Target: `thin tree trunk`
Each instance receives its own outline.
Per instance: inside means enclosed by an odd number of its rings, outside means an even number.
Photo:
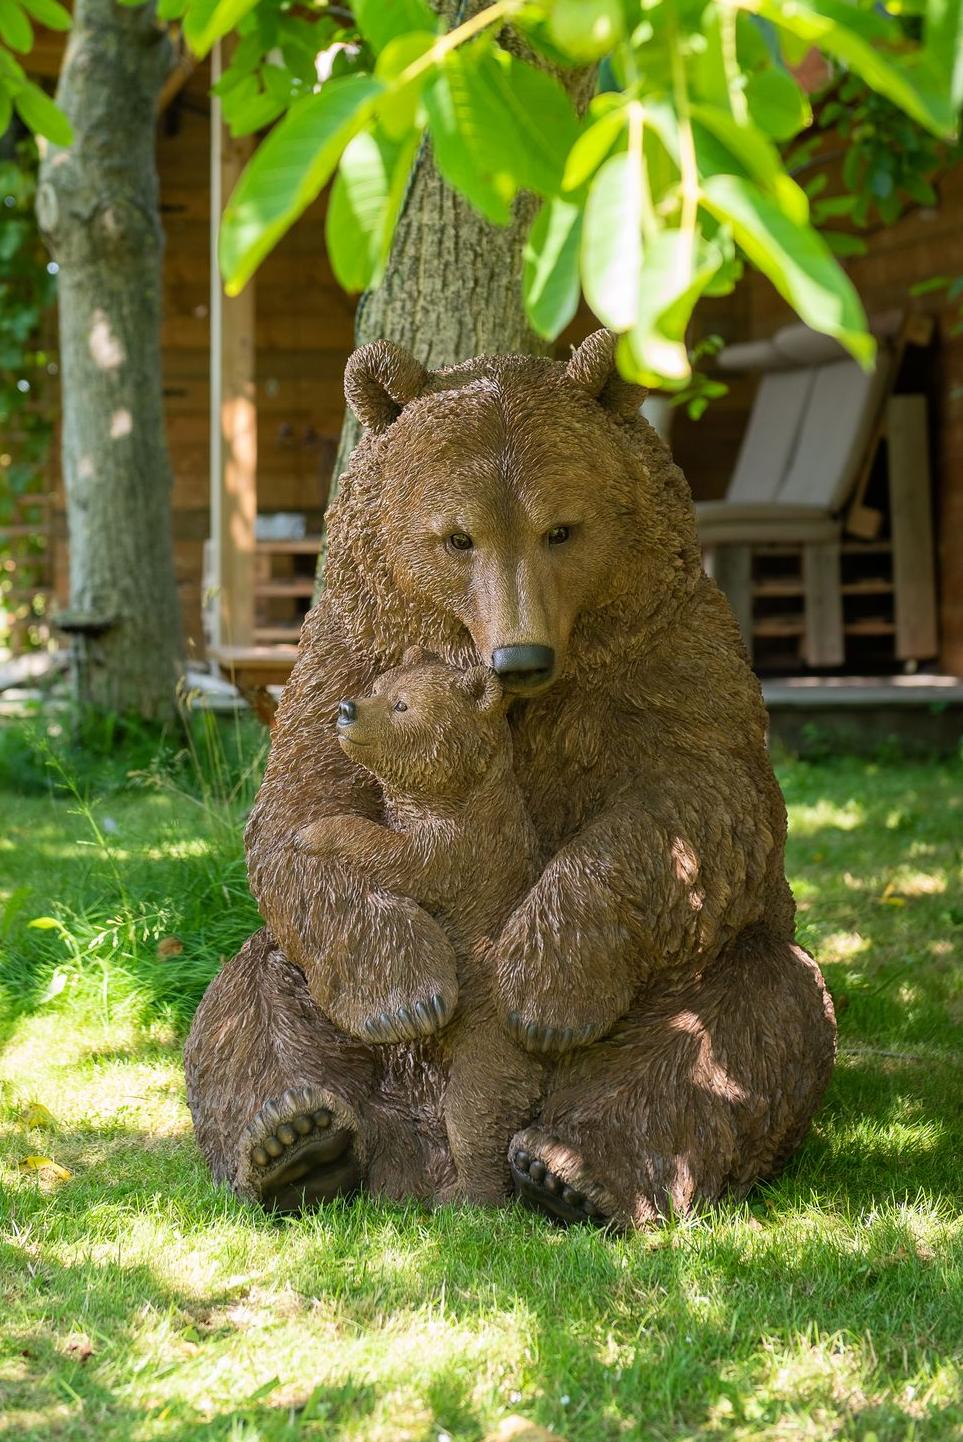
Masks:
[[[426,139],[417,156],[381,285],[360,297],[355,320],[355,341],[358,346],[383,338],[405,346],[426,366],[435,370],[486,353],[549,354],[552,348],[529,327],[524,311],[521,284],[525,238],[540,201],[521,193],[515,203],[512,223],[506,227],[493,226],[441,179]],[[361,430],[350,410],[345,417],[330,485],[328,504],[336,498],[339,480]],[[485,7],[491,0],[432,0],[451,28]],[[579,107],[588,103],[594,82],[594,70],[568,71],[560,77]],[[318,566],[318,587],[323,586],[324,544]],[[541,64],[540,58],[527,52],[525,58]]]
[[[171,473],[165,435],[160,356],[162,235],[155,158],[156,101],[169,65],[169,45],[150,5],[130,7],[107,0],[75,0],[73,25],[56,96],[73,124],[75,141],[68,150],[50,146],[41,167],[36,213],[51,254],[58,264],[60,355],[63,407],[63,461],[70,555],[70,605],[61,625],[72,637],[77,699],[100,710],[160,719],[173,714],[182,652],[171,537]]]

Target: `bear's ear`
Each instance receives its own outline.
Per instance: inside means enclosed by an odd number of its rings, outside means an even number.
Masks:
[[[418,645],[408,646],[402,656],[401,665],[406,668],[420,665],[437,659],[430,650]]]
[[[567,377],[615,415],[625,418],[634,418],[648,393],[647,388],[628,381],[620,376],[615,365],[616,336],[611,332],[602,328],[588,336],[573,352],[566,368]]]
[[[381,340],[360,348],[351,355],[346,366],[344,387],[347,402],[363,426],[376,432],[385,430],[398,416],[406,405],[421,393],[428,379],[428,373],[412,355],[403,348],[389,341]]]
[[[480,712],[489,713],[500,708],[504,700],[504,692],[494,672],[483,666],[474,666],[463,673],[461,684]]]

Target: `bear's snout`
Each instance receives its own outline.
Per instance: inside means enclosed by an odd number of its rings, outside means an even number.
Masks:
[[[357,705],[355,701],[348,699],[344,699],[339,702],[337,717],[337,725],[342,726],[347,725],[353,722],[357,719],[358,711]]]
[[[555,653],[553,648],[539,644],[523,644],[502,647],[495,649],[492,656],[492,668],[505,687],[510,690],[527,690],[539,687],[551,680],[555,666]]]

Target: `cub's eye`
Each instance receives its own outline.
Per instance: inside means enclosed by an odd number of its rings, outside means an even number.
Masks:
[[[468,534],[461,532],[457,532],[450,535],[447,539],[447,545],[450,550],[465,552],[473,549],[473,543],[472,539]]]
[[[407,704],[402,700],[398,700],[393,709],[398,712],[405,712],[408,708]]]
[[[547,533],[546,538],[549,545],[559,545],[564,543],[569,540],[571,533],[571,527],[566,525],[562,525],[551,528]]]

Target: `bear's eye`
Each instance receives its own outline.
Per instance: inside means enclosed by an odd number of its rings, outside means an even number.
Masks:
[[[407,704],[402,700],[398,700],[393,709],[398,712],[405,712],[408,708]]]
[[[468,534],[461,532],[454,532],[447,539],[447,544],[448,548],[455,551],[465,552],[473,549],[473,543],[472,539]]]
[[[571,533],[571,527],[566,525],[562,525],[551,528],[547,533],[546,538],[549,545],[559,545],[564,543],[569,540]]]

